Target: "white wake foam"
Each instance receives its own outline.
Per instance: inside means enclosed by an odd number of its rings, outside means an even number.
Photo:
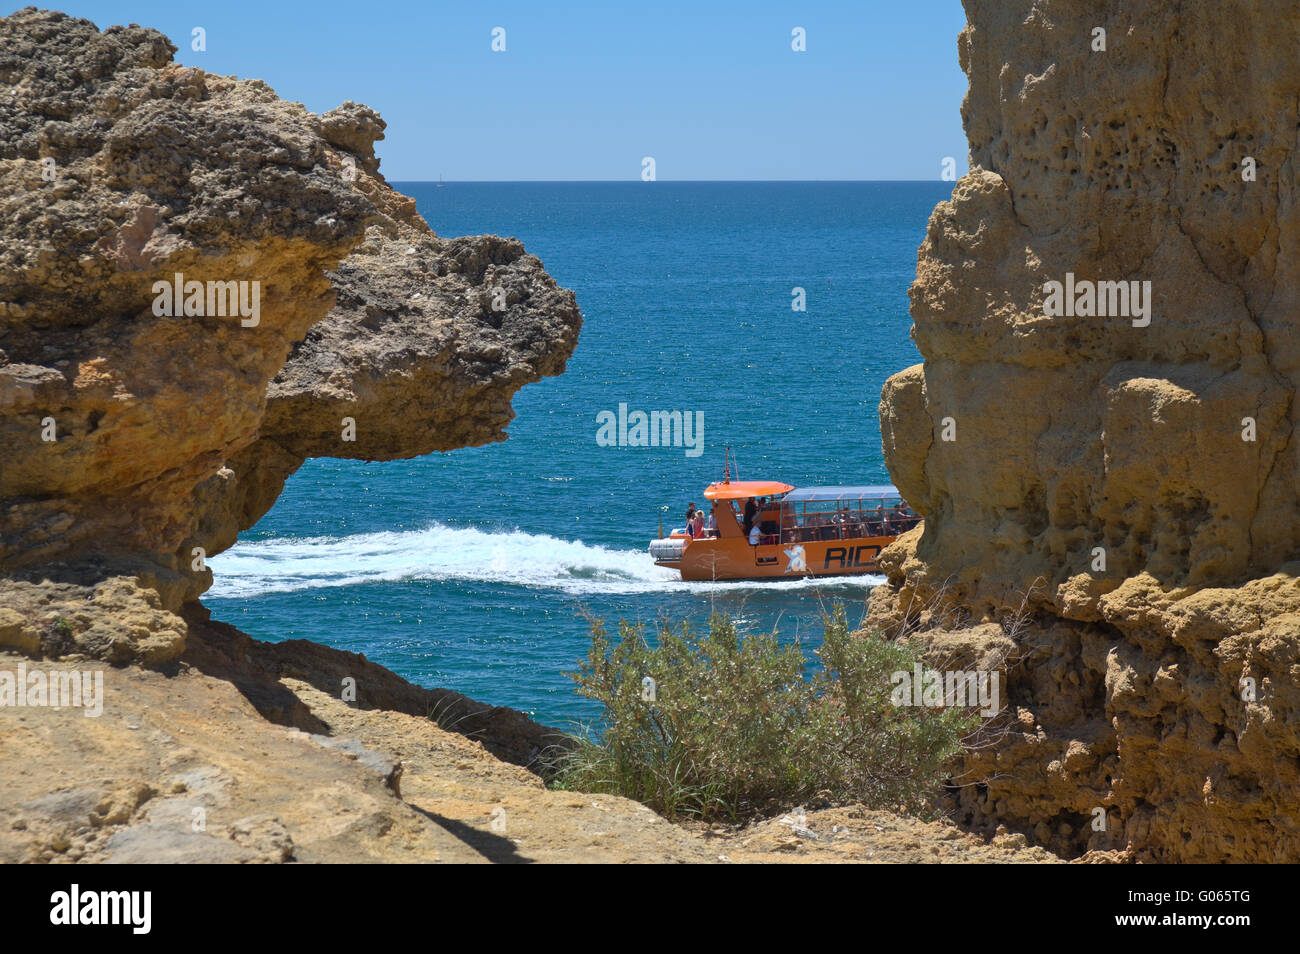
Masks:
[[[436,524],[418,531],[368,533],[342,537],[289,538],[241,543],[208,561],[216,579],[207,596],[218,598],[243,598],[265,593],[403,580],[475,581],[549,589],[572,594],[609,594],[745,588],[780,589],[829,586],[863,588],[884,582],[882,575],[719,583],[683,583],[677,571],[656,566],[646,550],[616,549],[526,532],[491,532]]]

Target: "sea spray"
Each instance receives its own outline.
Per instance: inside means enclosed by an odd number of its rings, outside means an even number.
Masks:
[[[244,598],[267,593],[405,580],[474,581],[551,589],[576,595],[621,594],[748,588],[861,587],[879,584],[883,577],[810,578],[754,583],[683,583],[677,571],[659,567],[645,550],[616,549],[516,530],[495,532],[435,523],[422,530],[368,533],[337,537],[288,538],[244,542],[208,561],[216,580],[208,596],[216,598]]]

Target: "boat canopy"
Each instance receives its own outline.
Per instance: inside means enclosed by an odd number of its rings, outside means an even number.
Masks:
[[[809,487],[792,490],[781,499],[783,503],[859,500],[864,498],[881,499],[902,498],[895,487],[888,485],[875,485],[873,486],[843,486]]]
[[[711,500],[730,500],[779,495],[793,490],[792,485],[773,481],[731,481],[711,484],[704,492],[704,498]]]

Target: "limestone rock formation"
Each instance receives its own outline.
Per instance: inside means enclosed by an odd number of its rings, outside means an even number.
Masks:
[[[492,236],[441,239],[381,177],[372,147],[385,125],[373,110],[350,102],[320,116],[279,98],[264,82],[216,76],[172,62],[173,46],[158,32],[136,26],[98,30],[91,22],[29,7],[0,21],[0,488],[0,579],[0,600],[24,619],[0,631],[0,644],[58,656],[70,651],[116,661],[164,662],[182,653],[184,628],[174,614],[211,584],[203,559],[228,547],[271,506],[287,478],[309,455],[388,460],[504,439],[513,394],[527,382],[562,372],[582,323],[573,293],[560,289],[518,241]],[[108,588],[143,628],[92,618],[63,606],[78,593],[89,606]]]
[[[961,816],[977,825],[1011,825],[1061,853],[1120,848],[1134,858],[1179,861],[1300,859],[1300,454],[1294,396],[1300,380],[1300,213],[1296,167],[1300,10],[1285,2],[1192,4],[1147,0],[1121,5],[1056,0],[964,0],[969,22],[959,39],[960,62],[971,83],[963,108],[972,170],[932,215],[910,295],[914,339],[925,361],[886,382],[879,410],[890,475],[925,521],[881,556],[890,582],[872,595],[872,624],[887,631],[942,631],[945,646],[967,639],[971,655],[994,624],[1015,644],[1005,654],[1010,697],[995,746],[968,760],[969,785],[955,795]],[[1150,322],[1108,290],[1105,313],[1055,308],[1047,282],[1150,282]]]

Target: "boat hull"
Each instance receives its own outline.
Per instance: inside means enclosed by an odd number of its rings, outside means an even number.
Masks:
[[[692,539],[678,561],[658,561],[659,565],[678,569],[685,581],[739,580],[856,575],[879,572],[876,562],[880,550],[894,541],[896,536],[887,536],[751,545],[743,539]]]

